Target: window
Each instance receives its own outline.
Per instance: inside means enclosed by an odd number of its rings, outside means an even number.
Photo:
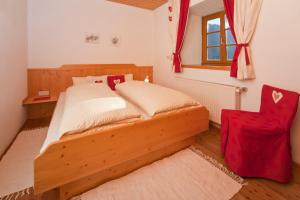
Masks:
[[[233,58],[236,46],[224,11],[222,11],[202,18],[202,64],[210,65],[230,65]]]

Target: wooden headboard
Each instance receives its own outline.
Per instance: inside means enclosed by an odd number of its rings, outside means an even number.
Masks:
[[[94,76],[103,75],[108,75],[129,74],[129,73],[133,74],[134,80],[144,80],[147,75],[152,82],[153,78],[153,67],[138,67],[133,64],[77,64],[75,65],[64,65],[59,68],[36,68],[28,69],[28,96],[33,96],[37,94],[41,90],[49,90],[51,95],[58,95],[72,85],[72,77]]]

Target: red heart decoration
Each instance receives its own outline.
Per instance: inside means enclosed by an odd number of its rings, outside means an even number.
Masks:
[[[283,94],[280,92],[273,90],[272,95],[272,97],[275,104],[276,102],[276,104],[283,98]]]

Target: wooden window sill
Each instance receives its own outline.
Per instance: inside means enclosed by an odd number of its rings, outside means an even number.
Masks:
[[[182,65],[183,68],[201,69],[217,70],[226,71],[230,71],[230,66],[225,66],[209,65]]]

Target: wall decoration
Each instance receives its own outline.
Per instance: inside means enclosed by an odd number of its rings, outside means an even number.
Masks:
[[[99,44],[100,40],[100,37],[98,33],[86,33],[85,37],[85,41],[86,43]]]
[[[113,36],[112,38],[111,36],[111,41],[110,41],[112,46],[117,47],[119,47],[121,42],[121,37],[119,36]]]
[[[178,0],[169,0],[168,3],[168,26],[169,34],[171,41],[172,45],[172,49],[170,49],[169,57],[168,60],[173,61],[173,54],[175,50],[176,46],[177,35],[178,27],[179,12],[180,6],[180,1]]]

